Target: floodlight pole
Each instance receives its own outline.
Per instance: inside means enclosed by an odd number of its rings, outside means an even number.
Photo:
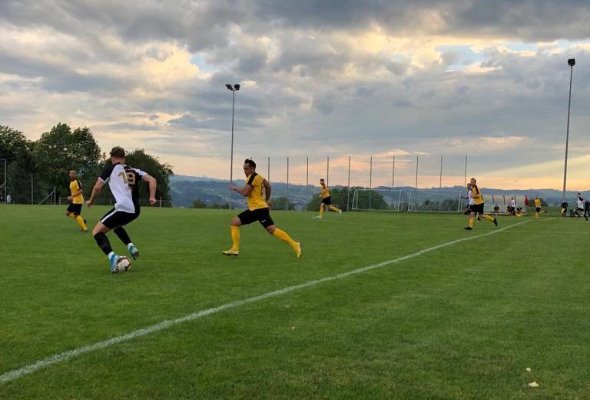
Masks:
[[[231,138],[230,162],[230,184],[233,183],[233,159],[234,137],[235,103],[235,92],[240,89],[240,84],[225,84],[226,88],[232,92],[232,115]],[[230,191],[229,209],[232,209],[232,191]]]
[[[568,157],[569,132],[570,122],[571,97],[572,88],[573,72],[573,68],[575,64],[575,59],[571,58],[573,59],[568,59],[568,64],[570,67],[570,82],[569,89],[568,108],[567,119],[566,138],[565,153],[564,172],[563,189],[562,198],[562,202],[565,202],[566,194],[567,165]]]

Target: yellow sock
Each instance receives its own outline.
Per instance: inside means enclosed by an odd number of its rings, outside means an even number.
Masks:
[[[295,248],[296,242],[284,231],[278,228],[276,228],[273,234],[275,236],[281,240],[286,242],[293,248]]]
[[[538,212],[535,213],[535,217],[538,221],[539,217],[540,217]]]
[[[88,229],[86,223],[85,223],[83,218],[79,215],[74,217],[76,218],[75,219],[78,224],[81,228],[81,229],[85,231]],[[71,215],[73,215],[72,213]]]
[[[232,226],[234,225],[230,226],[231,231],[232,245],[232,249],[236,251],[239,251],[240,241],[240,231],[238,226]]]
[[[491,216],[487,214],[484,214],[484,218],[489,221],[494,221],[494,217]]]
[[[332,205],[330,205],[330,210],[338,212],[339,210],[338,208]]]
[[[469,219],[468,226],[472,228],[473,228],[475,219],[474,217],[469,217]]]
[[[324,210],[324,208],[322,204],[320,207],[320,218],[322,218]]]

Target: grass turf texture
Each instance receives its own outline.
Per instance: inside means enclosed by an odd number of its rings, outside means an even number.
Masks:
[[[68,360],[0,385],[0,399],[73,398],[96,399],[113,398],[291,399],[295,398],[348,399],[588,399],[590,347],[590,277],[585,261],[588,223],[581,219],[544,217],[539,223],[531,217],[498,219],[501,227],[527,222],[496,234],[455,244],[384,267],[233,308]],[[75,222],[63,216],[64,207],[0,206],[0,375],[57,354],[217,306],[404,256],[443,243],[498,230],[489,222],[478,222],[471,233],[463,230],[467,217],[455,215],[364,213],[328,214],[320,221],[311,219],[312,213],[272,212],[275,222],[303,244],[303,258],[298,261],[288,246],[265,232],[258,224],[242,227],[242,247],[240,257],[223,257],[220,252],[230,247],[229,222],[235,211],[143,208],[141,217],[127,228],[142,255],[127,274],[110,275],[107,260],[90,235],[80,233]],[[91,226],[107,209],[98,207],[83,211]],[[108,235],[116,252],[126,250],[115,235]],[[532,381],[539,382],[539,389],[526,387]]]

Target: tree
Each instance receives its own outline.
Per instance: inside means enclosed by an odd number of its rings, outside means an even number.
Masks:
[[[193,202],[193,208],[207,208],[207,204],[202,201],[198,199],[194,201]]]
[[[171,200],[170,191],[170,177],[173,173],[172,166],[165,163],[164,164],[160,163],[158,159],[148,154],[142,149],[138,149],[126,154],[126,164],[145,171],[156,179],[158,184],[157,187],[156,198],[161,199]],[[140,185],[140,197],[148,197],[149,193],[149,189],[147,185]]]
[[[290,202],[289,202],[287,197],[278,197],[272,199],[272,208],[275,210],[294,210],[295,208],[295,204]]]
[[[31,142],[27,140],[23,133],[6,126],[0,125],[0,158],[6,159],[9,162],[17,160],[24,155],[30,153],[31,147]]]
[[[68,170],[73,169],[78,170],[78,174],[84,181],[91,177],[96,177],[99,171],[100,149],[88,127],[74,129],[73,133],[71,129],[67,124],[60,123],[47,132],[43,133],[41,137],[34,146],[33,154],[40,177],[46,184],[65,189],[68,181]]]
[[[36,169],[32,154],[33,148],[33,143],[26,138],[22,132],[13,129],[7,126],[0,126],[0,158],[6,159],[6,178],[7,182],[6,193],[11,195],[13,201],[18,203],[30,201],[30,176],[34,173]],[[4,189],[0,193],[4,194]]]

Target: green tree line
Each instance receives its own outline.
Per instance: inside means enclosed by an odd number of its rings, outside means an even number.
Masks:
[[[78,172],[78,176],[85,190],[85,195],[88,196],[98,176],[110,160],[98,145],[90,129],[86,127],[73,129],[66,124],[59,123],[49,131],[42,134],[38,141],[28,140],[23,133],[10,127],[0,125],[0,159],[6,160],[6,181],[4,181],[4,175],[0,176],[0,184],[5,186],[0,193],[10,195],[13,202],[28,203],[40,200],[55,188],[59,198],[69,196],[69,184],[68,171],[74,169]],[[146,153],[143,149],[137,149],[128,153],[126,163],[131,166],[145,171],[156,178],[158,182],[156,197],[170,201],[170,186],[169,177],[174,173],[171,166]],[[147,185],[141,185],[140,190],[141,197],[146,199],[148,191]],[[110,196],[109,191],[104,191],[103,196]],[[0,160],[0,169],[5,161]]]

